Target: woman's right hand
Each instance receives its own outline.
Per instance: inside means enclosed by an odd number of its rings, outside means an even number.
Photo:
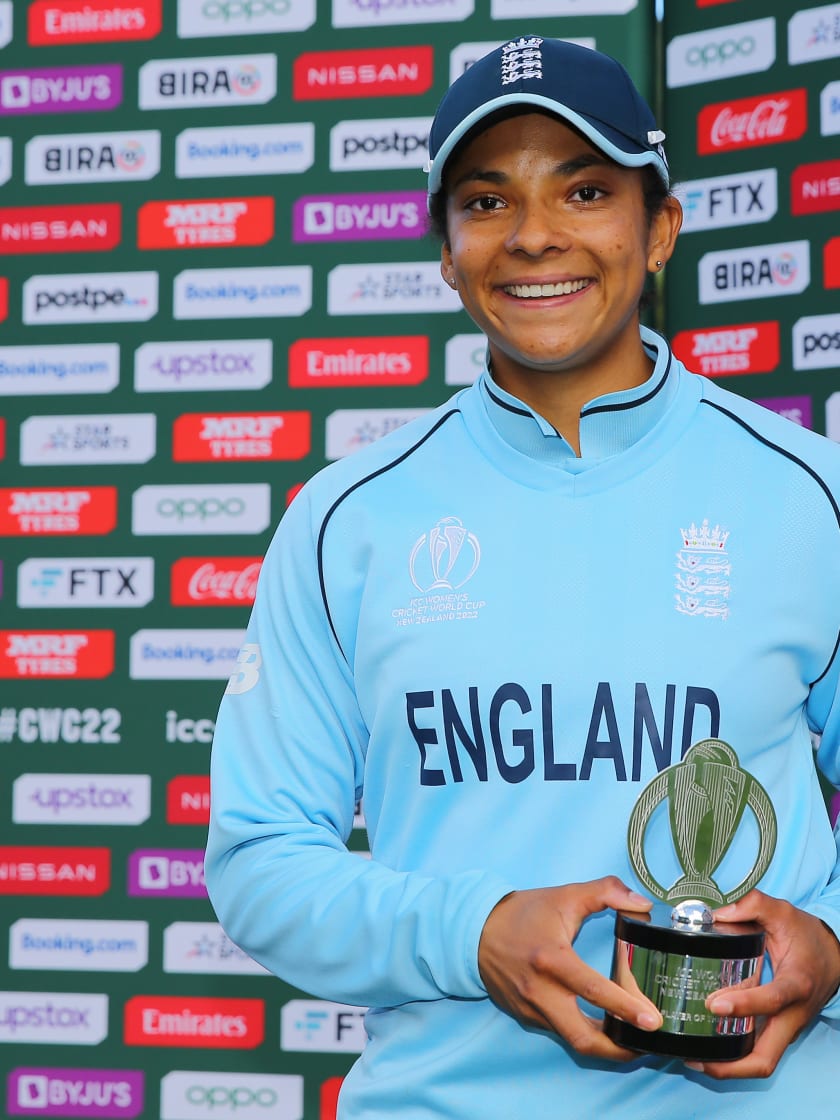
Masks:
[[[572,945],[585,918],[608,908],[646,913],[651,907],[651,901],[630,890],[617,877],[609,876],[598,880],[556,887],[516,891],[503,898],[489,914],[480,938],[478,961],[480,974],[492,1002],[521,1022],[556,1032],[582,1055],[625,1061],[639,1055],[614,1044],[603,1031],[603,1021],[584,1014],[577,1000],[582,999],[643,1030],[653,1031],[662,1025],[662,1017],[653,1003],[642,995],[632,995],[585,963]]]

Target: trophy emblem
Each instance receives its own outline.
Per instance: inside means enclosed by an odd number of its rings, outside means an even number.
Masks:
[[[659,1009],[663,1017],[662,1028],[650,1034],[607,1015],[604,1026],[609,1038],[629,1048],[699,1060],[734,1060],[750,1052],[754,1042],[753,1017],[719,1017],[706,1010],[705,998],[720,987],[758,985],[764,952],[764,933],[756,923],[715,923],[711,908],[736,901],[758,884],[770,865],[776,845],[777,827],[772,801],[757,779],[741,767],[733,747],[719,739],[705,739],[691,746],[681,761],[658,774],[640,794],[628,823],[628,856],[641,884],[658,901],[650,914],[617,913],[612,979],[629,990],[643,992]],[[649,825],[664,801],[667,805],[672,854],[682,873],[665,887],[653,871],[646,851]],[[725,881],[734,874],[725,861],[740,831],[750,829],[756,840],[752,863],[735,871],[735,883]]]

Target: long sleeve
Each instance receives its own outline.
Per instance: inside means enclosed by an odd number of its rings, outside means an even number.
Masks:
[[[321,591],[307,490],[291,506],[266,557],[238,671],[233,674],[220,709],[212,752],[212,812],[205,871],[211,900],[229,937],[279,977],[309,992],[343,1002],[381,1006],[445,997],[478,998],[487,996],[477,971],[477,943],[488,912],[511,888],[494,875],[470,870],[443,877],[396,871],[346,850],[356,802],[363,792],[367,730],[358,704],[352,673],[332,633]]]

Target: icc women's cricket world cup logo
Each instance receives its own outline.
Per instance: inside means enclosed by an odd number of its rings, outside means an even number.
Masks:
[[[662,772],[645,788],[635,806],[628,825],[628,854],[639,879],[652,895],[664,902],[674,903],[694,898],[714,907],[736,901],[757,885],[769,866],[775,849],[777,832],[775,813],[768,794],[756,779],[740,767],[735,751],[720,739],[705,739],[692,746],[681,761]],[[671,837],[683,875],[669,887],[662,886],[653,875],[644,851],[645,832],[655,809],[667,800]],[[754,862],[741,881],[727,890],[720,886],[714,876],[742,825],[747,807],[751,810],[757,827],[758,844]]]
[[[429,533],[425,533],[414,543],[409,560],[409,571],[414,586],[425,593],[435,590],[453,591],[461,587],[469,581],[477,569],[480,561],[480,545],[474,534],[466,529],[458,518],[450,516],[439,520]]]

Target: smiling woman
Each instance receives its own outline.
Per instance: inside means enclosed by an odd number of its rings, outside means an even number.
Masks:
[[[840,867],[815,769],[810,732],[820,735],[817,764],[840,785],[840,563],[840,448],[686,371],[661,335],[639,325],[640,294],[673,253],[681,218],[655,118],[619,62],[585,47],[525,34],[492,51],[455,81],[439,106],[430,134],[429,205],[442,239],[440,270],[488,341],[476,382],[433,411],[328,467],[306,484],[289,507],[261,568],[252,618],[216,723],[211,764],[211,823],[205,868],[209,893],[229,939],[287,982],[334,1002],[365,1006],[366,1049],[342,1085],[340,1120],[574,1120],[611,1115],[638,1118],[828,1116],[837,1092],[826,1077],[840,1015]],[[760,985],[731,987],[730,972],[715,973],[700,1012],[722,1037],[746,1019],[759,1021],[753,1052],[701,1065],[665,1058],[650,1039],[668,1032],[654,991],[609,980],[617,909],[644,926],[652,903],[631,889],[637,880],[627,849],[628,824],[651,781],[664,790],[692,746],[721,736],[772,800],[781,840],[757,890],[716,913],[716,924],[755,921],[763,927],[770,965]],[[700,779],[680,798],[701,833],[714,831],[728,810],[700,804],[706,788]],[[346,847],[361,800],[372,858],[361,859]],[[754,834],[736,828],[730,856],[739,867],[753,857]],[[603,1013],[629,1027],[630,1051],[605,1029]],[[681,864],[680,850],[656,855]]]

